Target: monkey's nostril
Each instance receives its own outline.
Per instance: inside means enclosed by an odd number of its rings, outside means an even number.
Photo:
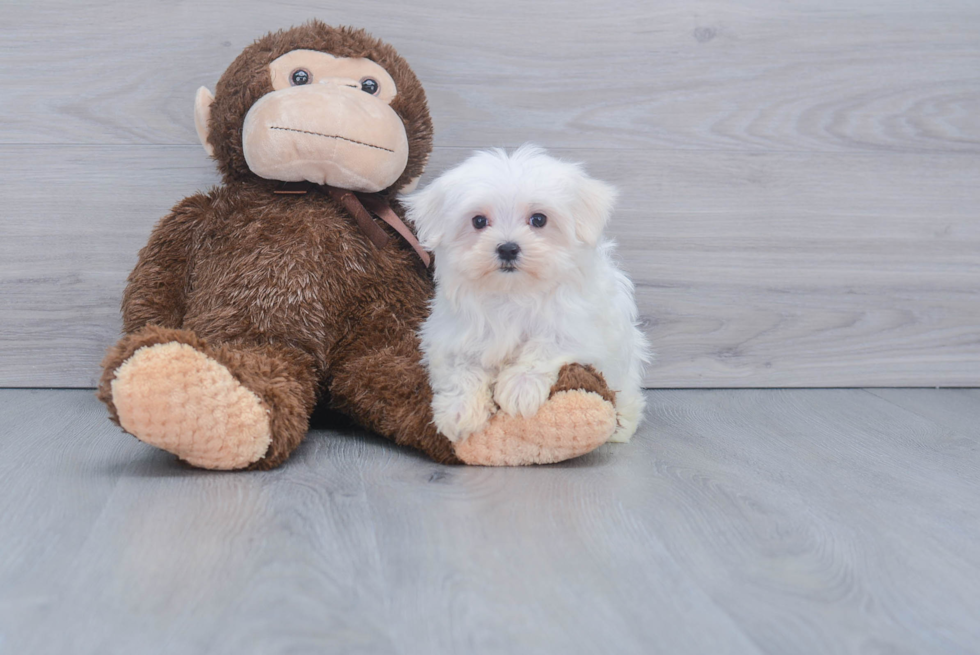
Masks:
[[[520,252],[520,246],[514,242],[509,242],[498,245],[497,252],[499,259],[505,262],[511,262],[515,260]]]

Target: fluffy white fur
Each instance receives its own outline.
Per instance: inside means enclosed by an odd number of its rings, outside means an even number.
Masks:
[[[509,156],[502,150],[479,152],[423,189],[403,199],[423,246],[435,253],[436,292],[430,315],[419,334],[434,393],[433,406],[435,426],[454,442],[482,429],[498,408],[512,415],[532,416],[545,401],[562,365],[574,362],[594,365],[616,393],[618,427],[611,441],[628,441],[643,416],[642,371],[649,358],[647,342],[639,329],[632,283],[613,261],[614,244],[602,236],[617,194],[611,186],[587,176],[579,165],[557,160],[535,146],[525,145]],[[497,254],[499,244],[516,243],[521,251],[510,267]],[[547,217],[544,227],[533,227],[528,220],[537,212]],[[473,226],[473,218],[484,215],[489,225],[480,230]]]

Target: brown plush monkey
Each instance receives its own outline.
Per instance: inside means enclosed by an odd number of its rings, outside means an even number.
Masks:
[[[113,419],[126,431],[199,467],[214,469],[271,468],[283,462],[303,439],[318,396],[372,431],[421,450],[439,462],[506,465],[553,462],[584,454],[607,440],[614,428],[613,396],[597,373],[577,365],[564,368],[550,399],[532,420],[498,414],[487,429],[454,446],[431,426],[431,396],[415,333],[426,312],[433,285],[403,224],[382,222],[364,210],[365,205],[379,214],[401,215],[394,195],[415,184],[431,151],[432,128],[423,89],[406,62],[389,46],[358,30],[313,23],[268,35],[246,48],[219,80],[214,98],[202,88],[194,112],[199,135],[223,175],[223,185],[181,201],[155,228],[130,277],[123,301],[124,336],[106,355],[99,393]],[[282,182],[305,182],[286,194]]]

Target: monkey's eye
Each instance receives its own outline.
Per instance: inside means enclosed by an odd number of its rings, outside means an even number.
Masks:
[[[529,219],[529,223],[532,227],[537,228],[541,228],[545,226],[547,222],[547,216],[541,213],[534,213]]]
[[[361,90],[365,92],[373,95],[377,93],[379,89],[379,85],[377,81],[371,78],[367,78],[361,81]]]
[[[478,215],[472,218],[472,223],[475,229],[480,230],[484,229],[488,224],[488,219],[482,215]]]
[[[293,86],[304,85],[308,84],[310,82],[311,76],[309,72],[303,69],[298,69],[291,74],[290,81]]]

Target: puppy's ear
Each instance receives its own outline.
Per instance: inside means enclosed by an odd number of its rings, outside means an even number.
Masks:
[[[589,177],[583,173],[577,182],[576,197],[574,211],[576,237],[590,246],[595,246],[598,242],[606,225],[610,218],[617,194],[617,190],[612,186],[606,183]]]
[[[440,181],[436,180],[421,190],[415,191],[400,198],[400,202],[406,207],[406,218],[414,225],[420,244],[426,249],[431,251],[437,247],[443,238],[444,228],[443,214],[445,210],[445,194]]]

